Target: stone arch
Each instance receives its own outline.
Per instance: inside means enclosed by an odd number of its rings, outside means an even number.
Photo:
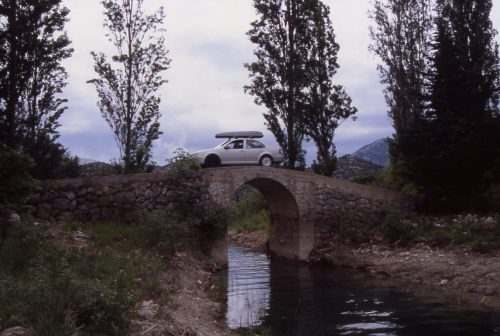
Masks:
[[[314,193],[315,183],[304,177],[296,172],[287,170],[263,167],[226,167],[220,168],[204,169],[199,176],[207,183],[210,202],[213,206],[226,207],[237,188],[244,184],[251,185],[260,191],[268,201],[270,205],[271,215],[269,242],[269,250],[272,254],[290,259],[301,260],[306,260],[314,245]],[[222,256],[223,250],[227,251],[227,244],[216,247]]]
[[[254,178],[242,184],[247,184],[259,190],[268,202],[270,209],[272,219],[286,218],[289,219],[299,219],[299,209],[296,200],[292,194],[284,185],[279,182],[269,178]]]

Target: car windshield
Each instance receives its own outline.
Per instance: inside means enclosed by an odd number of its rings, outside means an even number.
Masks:
[[[222,147],[227,144],[227,143],[231,141],[232,140],[228,140],[217,146],[218,147]]]

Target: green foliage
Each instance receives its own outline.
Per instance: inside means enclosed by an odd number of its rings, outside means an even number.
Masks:
[[[134,224],[134,232],[142,247],[146,249],[155,251],[161,255],[170,254],[174,253],[178,248],[182,246],[187,230],[185,225],[167,217],[166,213],[163,211],[155,211],[151,213],[146,210],[143,210],[139,212],[137,220]]]
[[[230,225],[230,229],[234,230],[250,232],[257,231],[269,231],[269,227],[271,219],[269,210],[262,209],[258,212],[252,213],[244,217],[237,218],[233,220]]]
[[[24,142],[22,151],[30,156],[34,160],[35,164],[30,172],[34,178],[42,180],[47,179],[76,178],[79,173],[79,161],[78,157],[71,157],[70,153],[60,144],[56,142],[47,134],[38,134],[33,142]]]
[[[365,185],[372,185],[377,179],[378,175],[372,174],[368,175],[362,175],[354,178],[350,181],[352,182]]]
[[[95,63],[94,69],[100,78],[87,81],[95,85],[99,98],[98,105],[102,115],[108,123],[114,134],[124,166],[125,172],[129,174],[129,169],[137,169],[141,171],[147,169],[152,142],[157,139],[162,133],[159,129],[160,125],[158,121],[161,115],[159,110],[160,98],[153,94],[167,81],[161,78],[160,73],[168,69],[170,61],[166,56],[168,52],[165,48],[162,25],[165,15],[161,6],[153,15],[145,15],[142,8],[144,0],[125,2],[114,0],[101,0],[104,7],[105,21],[104,26],[110,30],[110,39],[117,48],[118,54],[111,57],[113,62],[117,65],[116,69],[108,62],[105,54],[92,52]]]
[[[0,29],[0,91],[0,141],[12,148],[18,149],[18,145],[26,139],[28,143],[32,143],[37,135],[46,134],[56,134],[55,130],[59,125],[57,121],[64,109],[61,104],[66,103],[66,99],[56,98],[61,92],[66,83],[67,74],[61,65],[61,61],[69,57],[73,50],[67,47],[71,43],[64,31],[64,25],[67,21],[68,9],[61,6],[62,0],[50,0],[30,1],[24,0],[12,1],[2,0],[0,6],[2,10],[2,25]]]
[[[410,181],[406,176],[406,168],[400,164],[390,165],[383,168],[381,173],[377,175],[372,174],[368,175],[360,176],[351,180],[353,182],[368,185],[379,188],[390,190],[399,191],[411,195],[416,196],[420,195],[420,194],[416,186],[410,182]]]
[[[428,72],[431,49],[431,39],[433,22],[432,7],[432,1],[426,0],[393,0],[383,1],[375,0],[373,10],[368,13],[376,26],[369,28],[373,43],[369,48],[374,54],[380,57],[382,64],[377,67],[380,73],[381,83],[385,85],[384,91],[386,102],[389,108],[388,115],[392,120],[397,136],[405,132],[419,117],[423,112],[424,105],[422,100],[427,91],[427,80],[425,76]]]
[[[284,154],[284,166],[293,169],[305,159],[303,154],[302,143],[304,137],[302,120],[304,101],[305,97],[303,93],[307,87],[308,77],[306,73],[307,53],[311,44],[311,32],[308,28],[309,21],[314,15],[314,9],[311,5],[312,1],[253,0],[259,18],[251,23],[252,27],[247,33],[252,43],[258,45],[254,53],[257,57],[257,62],[244,64],[249,71],[252,84],[244,87],[245,91],[256,97],[255,104],[264,105],[268,110],[264,115],[267,127],[274,135]]]
[[[42,227],[35,231],[31,229],[21,229],[4,242],[0,247],[0,331],[8,327],[22,325],[32,329],[36,335],[66,335],[71,331],[76,329],[85,334],[103,334],[124,335],[128,330],[129,322],[139,298],[152,295],[163,297],[168,292],[160,287],[160,281],[165,259],[151,251],[143,252],[139,247],[140,239],[135,239],[136,235],[130,226],[125,223],[114,222],[96,223],[78,224],[93,232],[89,245],[85,247],[73,248],[56,243],[50,233],[51,227]],[[76,229],[76,224],[67,224],[66,229]]]
[[[498,147],[491,144],[500,143],[499,81],[500,75],[498,71],[500,64],[498,48],[490,18],[492,0],[455,1],[451,0],[436,0],[434,19],[429,13],[429,1],[392,0],[386,5],[376,0],[372,17],[379,27],[370,31],[375,42],[371,49],[384,60],[386,67],[380,67],[382,80],[387,86],[385,93],[396,132],[394,139],[388,141],[392,165],[403,165],[407,170],[401,175],[409,185],[404,189],[411,193],[424,193],[424,206],[428,211],[452,213],[467,210],[489,210],[483,196],[486,190],[500,180],[500,153]],[[432,17],[434,25],[429,24]]]
[[[306,64],[307,74],[309,82],[305,100],[306,104],[303,119],[305,135],[313,140],[317,148],[317,160],[311,165],[315,173],[331,177],[336,168],[336,151],[333,139],[336,128],[345,120],[356,113],[357,109],[351,105],[352,100],[341,85],[333,85],[332,78],[337,72],[339,66],[337,62],[337,54],[340,46],[335,42],[335,35],[329,18],[330,12],[329,8],[320,1],[310,1],[313,13],[309,27],[311,48]]]
[[[152,160],[151,148],[147,148],[142,145],[133,146],[130,156],[126,156],[122,157],[119,161],[113,160],[111,162],[111,166],[108,170],[107,167],[102,167],[101,170],[103,174],[114,175],[132,174],[149,173],[153,172],[156,167],[156,162]]]
[[[229,216],[229,228],[235,230],[253,231],[260,230],[269,230],[270,216],[269,206],[265,198],[258,190],[254,189],[247,199],[231,205],[228,210]]]
[[[26,155],[18,153],[0,143],[0,239],[4,239],[9,230],[8,221],[10,215],[12,211],[21,212],[26,210],[25,205],[28,197],[35,186],[36,181],[31,177],[30,172],[34,164],[32,159]]]
[[[404,244],[408,243],[412,239],[416,237],[416,231],[414,227],[410,222],[405,220],[401,213],[397,212],[396,213],[386,214],[383,219],[381,223],[381,228],[383,235],[387,238],[392,242],[398,241]]]
[[[174,157],[166,160],[171,168],[167,171],[167,175],[172,178],[186,178],[190,176],[201,168],[201,166],[195,162],[196,156],[185,151],[181,148],[177,148],[173,153]]]
[[[387,212],[381,215],[380,219],[375,225],[375,229],[380,231],[386,239],[394,243],[406,244],[417,238],[423,238],[433,242],[433,244],[442,245],[448,244],[469,246],[474,250],[478,252],[487,252],[492,249],[498,249],[500,246],[500,217],[496,219],[496,225],[488,224],[489,229],[485,228],[485,219],[477,218],[476,216],[432,217],[434,216],[418,216],[414,214],[405,217],[400,213],[396,211],[391,213]]]

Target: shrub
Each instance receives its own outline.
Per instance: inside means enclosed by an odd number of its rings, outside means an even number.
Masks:
[[[4,239],[7,235],[9,230],[9,217],[12,211],[18,212],[22,212],[26,210],[26,202],[29,195],[34,187],[36,182],[29,173],[35,164],[29,156],[19,153],[0,143],[0,239]]]
[[[229,207],[229,225],[232,229],[248,231],[265,230],[269,230],[270,217],[269,206],[265,198],[259,191],[255,189],[246,200],[234,204]]]
[[[202,167],[195,162],[196,156],[185,151],[181,148],[177,148],[174,152],[175,156],[167,160],[170,167],[166,174],[173,180],[178,179],[183,179],[191,175],[197,171]]]
[[[184,237],[187,232],[186,226],[168,217],[164,211],[156,211],[149,213],[146,209],[139,212],[137,221],[133,224],[134,232],[142,247],[155,250],[160,254],[168,254],[172,253],[183,244]]]

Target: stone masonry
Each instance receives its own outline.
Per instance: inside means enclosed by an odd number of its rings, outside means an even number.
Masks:
[[[182,220],[186,213],[180,210],[184,204],[180,204],[176,192],[180,190],[187,193],[185,197],[189,199],[193,212],[198,209],[204,208],[208,209],[210,204],[206,188],[199,187],[200,183],[196,178],[176,183],[167,183],[165,175],[160,174],[117,176],[45,181],[39,183],[40,190],[32,194],[28,201],[32,215],[27,215],[31,221],[42,220],[53,222],[84,221],[110,218],[116,216],[123,218],[128,221],[134,220],[137,210],[145,209],[151,212],[157,210],[164,210],[169,216],[178,218]]]
[[[408,203],[398,203],[387,200],[375,199],[369,197],[365,194],[360,194],[345,192],[337,188],[326,186],[316,186],[314,191],[315,199],[315,240],[329,239],[333,231],[338,228],[344,228],[355,225],[373,225],[376,220],[384,213],[399,210],[404,213],[408,213],[414,210],[414,204]]]

